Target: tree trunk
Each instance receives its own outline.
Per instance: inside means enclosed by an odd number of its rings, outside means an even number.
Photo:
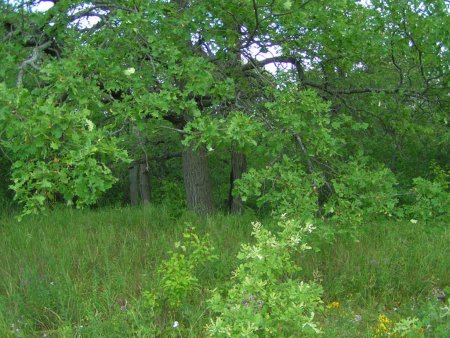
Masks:
[[[214,211],[214,207],[213,203],[211,185],[209,177],[208,166],[206,154],[206,150],[203,148],[198,148],[195,152],[190,148],[185,148],[182,154],[183,170],[183,174],[188,208],[202,215],[210,214]]]
[[[146,163],[140,163],[139,166],[139,190],[140,200],[142,204],[148,204],[150,201],[150,190],[149,177]]]
[[[130,201],[132,206],[138,205],[139,201],[139,197],[138,176],[138,163],[133,163],[131,167],[129,169],[129,183],[130,191],[129,189],[130,197]]]
[[[146,163],[134,162],[129,169],[129,184],[130,190],[129,192],[131,205],[135,206],[141,204],[146,204],[150,202],[150,190],[149,177],[147,168]]]
[[[247,167],[246,158],[245,154],[232,150],[231,155],[231,163],[230,184],[229,197],[228,202],[229,212],[236,214],[242,214],[244,210],[244,205],[242,199],[238,197],[233,196],[233,190],[235,185],[235,181],[241,178],[243,173],[245,172]]]

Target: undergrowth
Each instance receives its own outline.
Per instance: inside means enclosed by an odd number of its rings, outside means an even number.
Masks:
[[[19,224],[11,215],[0,218],[0,337],[121,337],[136,336],[195,337],[206,335],[206,327],[214,316],[207,304],[215,289],[225,290],[233,287],[232,272],[242,263],[236,258],[242,243],[254,243],[251,224],[257,217],[252,214],[237,216],[219,215],[202,219],[187,211],[175,217],[163,206],[142,208],[102,209],[93,211],[55,210],[49,214],[25,219]],[[315,320],[321,328],[325,337],[423,336],[442,337],[449,331],[448,298],[450,281],[448,253],[450,234],[447,227],[406,221],[383,220],[363,225],[357,239],[339,235],[335,241],[320,246],[320,251],[311,250],[297,253],[292,259],[302,270],[295,272],[298,279],[308,283],[319,283],[324,290],[321,300],[324,306],[316,312]],[[193,264],[193,288],[165,299],[161,293],[170,288],[171,279],[164,275],[164,268],[178,266],[170,258],[177,246],[183,245],[183,234],[191,224],[199,238],[192,243],[215,259],[202,261],[185,259],[185,263]],[[201,240],[207,236],[208,242]],[[210,254],[210,246],[215,248]]]

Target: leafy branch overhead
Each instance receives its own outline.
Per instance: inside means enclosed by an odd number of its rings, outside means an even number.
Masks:
[[[449,26],[448,3],[442,0],[425,3],[421,1],[374,1],[370,2],[253,0],[243,1],[198,0],[146,1],[0,1],[1,69],[0,145],[2,156],[13,162],[9,172],[16,198],[29,214],[59,201],[80,206],[92,204],[117,181],[113,169],[144,158],[148,172],[151,158],[167,158],[166,154],[181,153],[188,208],[209,213],[214,209],[205,155],[213,153],[223,157],[230,150],[246,155],[259,154],[253,170],[258,170],[290,158],[298,171],[311,176],[311,186],[318,191],[322,205],[333,193],[343,164],[349,157],[368,156],[392,169],[402,183],[410,184],[413,177],[424,176],[431,162],[436,161],[443,167],[448,145]],[[146,145],[161,142],[176,144],[177,149],[162,149],[163,154],[152,154]],[[133,142],[133,135],[139,135],[138,142]],[[230,195],[236,185],[232,181]]]

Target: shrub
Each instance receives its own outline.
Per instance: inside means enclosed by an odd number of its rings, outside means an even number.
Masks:
[[[257,241],[254,245],[243,244],[237,258],[243,261],[234,272],[231,282],[231,287],[222,297],[218,290],[214,290],[214,295],[208,302],[209,308],[217,315],[207,327],[208,334],[213,337],[232,336],[258,337],[263,336],[286,336],[302,334],[312,334],[321,332],[314,320],[315,313],[321,304],[322,287],[314,283],[306,283],[296,279],[296,273],[301,269],[294,263],[292,255],[296,252],[311,249],[302,239],[315,228],[310,224],[301,227],[300,222],[293,220],[282,220],[279,224],[281,231],[276,235],[266,229],[259,223],[253,223],[253,235]]]
[[[413,180],[414,185],[412,191],[415,197],[415,203],[406,207],[406,210],[411,217],[420,219],[425,222],[432,220],[442,220],[449,219],[450,215],[450,200],[448,191],[446,191],[447,187],[441,182],[436,180],[434,181],[430,181],[420,177]]]
[[[382,165],[370,165],[367,158],[358,158],[345,165],[340,174],[333,181],[333,185],[335,193],[326,204],[326,210],[330,214],[332,219],[343,226],[357,226],[365,219],[373,218],[378,215],[390,215],[394,213],[397,202],[397,193],[395,187],[397,183],[395,176],[390,170]]]
[[[197,269],[209,261],[217,259],[217,257],[214,253],[214,248],[207,237],[201,238],[195,231],[195,227],[188,226],[183,235],[182,241],[175,243],[175,250],[169,252],[171,256],[168,260],[164,260],[159,267],[158,272],[161,282],[162,294],[170,307],[175,308],[179,307],[188,296],[196,291],[199,287],[199,283],[196,274]]]
[[[236,184],[237,193],[241,196],[243,201],[256,196],[257,207],[268,206],[273,213],[278,216],[286,213],[290,217],[300,218],[305,221],[313,218],[318,211],[318,191],[312,188],[315,185],[319,186],[323,183],[323,179],[319,174],[315,175],[308,174],[304,171],[302,163],[298,160],[289,158],[285,156],[282,161],[271,166],[257,170],[251,168]]]

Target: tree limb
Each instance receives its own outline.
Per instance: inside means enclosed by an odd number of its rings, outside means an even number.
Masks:
[[[16,82],[16,86],[18,87],[22,86],[23,82],[24,73],[27,66],[31,66],[35,69],[39,70],[39,67],[35,64],[39,59],[42,51],[49,47],[52,43],[52,41],[48,41],[46,42],[33,48],[32,54],[31,57],[25,60],[21,63],[19,67],[19,71]]]

